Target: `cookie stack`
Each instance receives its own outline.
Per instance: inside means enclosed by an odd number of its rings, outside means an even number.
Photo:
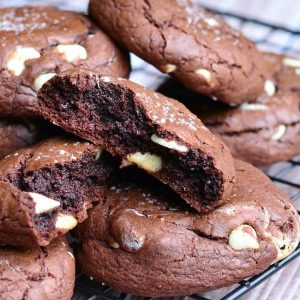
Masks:
[[[84,15],[72,12],[61,11],[55,8],[29,7],[21,8],[5,8],[0,10],[0,60],[1,64],[0,83],[0,158],[20,148],[31,145],[50,135],[56,135],[58,130],[37,118],[36,110],[37,102],[37,92],[41,85],[56,74],[71,68],[77,67],[86,68],[106,74],[125,77],[129,76],[130,68],[128,54],[119,49],[106,34],[100,30]]]
[[[298,213],[285,195],[258,169],[231,156],[253,159],[258,164],[284,158],[278,154],[283,147],[276,147],[270,159],[268,151],[251,158],[238,146],[244,134],[254,138],[265,140],[269,133],[273,135],[267,147],[296,135],[298,110],[288,115],[298,103],[297,81],[291,67],[297,60],[259,52],[253,43],[231,28],[220,18],[186,1],[90,0],[89,14],[100,29],[85,16],[52,8],[11,8],[0,11],[0,27],[3,50],[0,96],[4,116],[27,116],[43,119],[59,128],[63,134],[9,154],[0,161],[0,244],[0,263],[0,294],[12,299],[70,299],[74,284],[74,258],[65,236],[70,230],[79,242],[75,257],[84,273],[120,291],[141,296],[173,296],[194,294],[233,284],[259,273],[293,252],[299,243],[300,233]],[[193,93],[182,102],[192,99],[194,114],[180,102],[127,80],[130,70],[128,54],[112,42],[138,55],[188,88],[189,92],[174,81],[163,90],[167,92],[175,85],[174,95]],[[227,128],[241,132],[235,135],[223,133]],[[210,109],[207,101],[226,110]],[[260,127],[252,131],[252,118]],[[286,109],[286,114],[278,114],[278,107]],[[284,80],[288,72],[294,81]],[[19,289],[15,289],[16,272]],[[273,130],[283,124],[285,129]],[[288,155],[296,154],[294,147]]]

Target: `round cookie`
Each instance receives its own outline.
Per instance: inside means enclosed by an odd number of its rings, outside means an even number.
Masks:
[[[44,138],[51,136],[58,132],[58,129],[45,122],[34,120],[27,120],[6,118],[2,118],[0,121],[0,159],[16,150],[32,145],[40,141]]]
[[[275,262],[287,256],[294,251],[299,241],[299,220],[297,212],[285,195],[259,170],[242,161],[235,161],[237,179],[232,194],[225,202],[210,213],[199,214],[182,205],[182,203],[176,196],[164,191],[159,185],[149,178],[141,182],[141,176],[127,171],[119,181],[110,188],[105,205],[98,205],[89,212],[89,218],[77,228],[77,235],[82,244],[78,254],[78,260],[83,271],[88,275],[122,292],[148,297],[189,295],[231,285],[263,271]],[[127,182],[139,178],[138,183]]]
[[[147,1],[135,0],[124,0],[120,1],[108,0],[90,0],[89,14],[102,29],[108,33],[125,48],[152,64],[163,72],[167,73],[192,90],[199,93],[215,97],[221,101],[228,103],[241,103],[253,100],[262,93],[265,80],[261,66],[261,56],[254,44],[228,25],[222,18],[209,12],[188,0],[151,0]]]
[[[75,69],[56,76],[47,82],[39,92],[39,112],[44,118],[70,132],[88,140],[102,147],[113,155],[117,155],[137,165],[171,187],[175,192],[179,193],[184,200],[199,211],[209,211],[224,201],[231,192],[235,174],[232,157],[226,146],[204,126],[202,122],[184,106],[175,100],[163,96],[126,79],[99,75],[93,72],[79,69]]]
[[[48,245],[50,241],[74,228],[78,224],[87,218],[87,211],[94,202],[102,202],[105,194],[107,182],[118,164],[118,160],[114,160],[107,152],[102,153],[102,149],[82,140],[60,137],[62,138],[53,138],[31,147],[22,149],[9,155],[0,161],[0,242],[7,245],[32,247],[38,245],[43,246]]]
[[[36,92],[49,78],[55,74],[77,66],[95,70],[104,74],[127,77],[130,70],[128,54],[122,52],[111,40],[107,35],[102,32],[85,16],[79,13],[63,11],[50,7],[16,7],[0,9],[0,116],[10,115],[15,116],[30,116],[34,115],[37,101]]]
[[[211,131],[220,136],[230,149],[233,156],[237,158],[245,160],[257,166],[267,166],[279,161],[288,160],[300,154],[300,95],[292,92],[279,91],[274,97],[262,96],[259,98],[257,103],[247,103],[237,108],[232,109],[228,108],[217,111],[204,112],[200,116],[205,124]]]
[[[266,71],[267,83],[265,93],[258,97],[255,103],[245,103],[239,106],[229,106],[210,99],[204,96],[200,96],[180,86],[175,82],[170,80],[161,86],[158,91],[170,97],[178,99],[200,118],[207,127],[214,133],[220,136],[230,149],[233,156],[240,159],[247,161],[257,166],[266,166],[282,160],[288,160],[300,153],[300,94],[296,91],[300,91],[299,77],[295,72],[295,68],[286,66],[282,63],[286,57],[272,53],[263,53],[265,65],[270,65]],[[289,78],[288,82],[285,78]]]
[[[64,300],[68,300],[72,297],[75,280],[75,260],[71,248],[69,247],[65,238],[61,238],[54,241],[47,247],[26,249],[22,248],[15,248],[7,246],[0,246],[0,291],[1,299],[14,300],[54,300],[59,299]]]

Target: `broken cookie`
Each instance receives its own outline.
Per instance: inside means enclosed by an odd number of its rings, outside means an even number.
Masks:
[[[104,74],[127,77],[130,70],[128,54],[124,53],[114,44],[110,38],[96,27],[87,17],[82,14],[64,11],[51,7],[25,7],[0,8],[0,64],[1,68],[0,79],[0,116],[31,116],[35,114],[35,108],[37,101],[36,94],[43,84],[57,73],[79,66],[97,71]]]
[[[70,132],[101,146],[113,155],[117,155],[135,164],[168,185],[193,207],[199,211],[209,211],[224,201],[231,191],[235,173],[232,158],[226,146],[204,126],[200,120],[177,101],[165,97],[125,79],[99,75],[90,71],[78,69],[56,76],[47,82],[39,92],[39,112],[44,118]]]
[[[272,264],[286,257],[294,251],[299,241],[299,220],[297,212],[285,195],[261,172],[249,164],[236,160],[235,164],[237,177],[231,196],[211,213],[199,214],[184,205],[177,196],[168,191],[152,178],[146,178],[127,169],[117,183],[111,186],[104,205],[98,205],[90,211],[88,219],[76,228],[76,235],[82,243],[78,257],[81,268],[86,274],[122,292],[150,297],[190,295],[230,285],[262,272]]]
[[[0,163],[0,242],[5,244],[30,247],[38,245],[43,246],[48,245],[50,241],[72,229],[87,217],[87,209],[91,207],[93,202],[103,202],[107,181],[117,163],[108,153],[102,151],[102,149],[87,142],[70,138],[54,138],[32,147],[20,150],[4,158]]]

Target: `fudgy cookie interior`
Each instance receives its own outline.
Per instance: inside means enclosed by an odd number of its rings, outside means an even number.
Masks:
[[[190,148],[184,153],[161,146],[151,140],[152,135],[158,132],[160,137],[168,140],[177,141],[176,135],[164,132],[149,119],[144,109],[135,100],[134,92],[123,86],[103,81],[83,73],[79,75],[76,84],[67,77],[62,77],[58,80],[52,80],[48,90],[46,87],[39,95],[41,99],[40,105],[47,108],[44,114],[46,118],[49,110],[48,118],[68,130],[97,144],[101,144],[105,149],[115,155],[120,155],[124,158],[133,153],[150,153],[162,158],[162,169],[151,173],[179,193],[191,205],[202,210],[210,209],[222,196],[224,180],[221,171],[216,169],[211,156],[197,149]]]
[[[61,213],[73,216],[79,223],[86,218],[86,210],[92,206],[92,202],[98,202],[103,200],[105,182],[113,167],[106,167],[107,161],[111,159],[107,153],[102,153],[99,160],[97,156],[97,151],[87,151],[78,159],[69,161],[64,163],[60,162],[55,162],[55,158],[53,158],[53,164],[43,165],[38,169],[28,168],[32,160],[37,161],[40,157],[35,154],[34,158],[32,153],[27,154],[14,171],[8,174],[6,179],[20,190],[26,192],[33,192],[43,195],[60,202],[60,206],[48,212],[37,214],[32,214],[38,228],[43,234],[48,234],[50,230],[54,228],[57,215]]]

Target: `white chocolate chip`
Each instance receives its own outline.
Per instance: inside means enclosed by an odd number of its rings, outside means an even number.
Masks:
[[[21,75],[25,68],[25,61],[32,59],[36,59],[40,57],[40,53],[38,51],[31,47],[25,47],[17,46],[15,51],[10,57],[7,63],[7,66],[8,70],[12,72],[14,76],[18,76]]]
[[[169,141],[163,138],[158,137],[156,134],[154,134],[151,136],[151,140],[155,143],[167,148],[178,151],[179,152],[188,152],[188,148],[184,145],[181,145],[179,144],[175,141]]]
[[[47,213],[60,206],[60,202],[57,201],[47,197],[41,194],[30,192],[29,194],[34,202],[35,202],[35,213],[38,214]]]
[[[270,80],[266,80],[265,82],[264,89],[267,94],[267,95],[271,97],[272,96],[276,93],[276,85]]]
[[[271,221],[271,217],[269,211],[265,208],[263,208],[263,210],[265,218],[264,226],[266,230],[269,226]]]
[[[149,153],[145,153],[138,152],[131,154],[127,155],[127,160],[138,165],[141,168],[147,171],[152,172],[157,172],[161,170],[162,166],[162,160],[159,156]]]
[[[284,238],[279,238],[272,236],[271,235],[271,239],[273,243],[277,250],[277,257],[275,261],[273,263],[283,259],[291,254],[296,248],[298,244],[298,241],[290,241],[292,240],[288,237]]]
[[[256,232],[251,226],[247,225],[240,225],[231,232],[229,236],[229,244],[234,250],[251,249],[257,249],[259,248],[259,244],[257,240],[257,236]]]
[[[282,124],[280,125],[279,125],[275,133],[271,136],[271,140],[274,141],[280,140],[284,135],[286,132],[286,126]]]
[[[166,65],[165,65],[161,67],[161,71],[164,73],[171,73],[175,71],[177,67],[175,67],[177,66],[172,64],[168,64]]]
[[[204,18],[204,21],[210,26],[218,26],[219,24],[219,23],[216,19],[210,18]]]
[[[109,246],[115,249],[119,249],[120,247],[120,245],[118,243],[114,241],[110,241],[109,244]]]
[[[86,49],[82,46],[78,44],[72,44],[68,45],[59,45],[56,47],[55,52],[56,52],[69,62],[74,62],[79,60],[83,60],[87,59],[87,53]]]
[[[100,158],[103,151],[103,148],[99,147],[97,149],[96,160],[98,160]]]
[[[282,61],[283,65],[296,68],[300,68],[300,60],[288,57],[284,57]]]
[[[123,210],[128,213],[132,213],[136,215],[136,216],[145,217],[145,215],[134,209],[132,209],[128,208],[128,209]]]
[[[100,78],[103,82],[107,83],[111,81],[109,80],[111,80],[109,76],[103,76]]]
[[[59,214],[56,220],[55,227],[56,229],[69,230],[73,229],[77,224],[78,223],[76,219],[73,216],[64,214]]]
[[[211,72],[206,69],[205,69],[199,68],[201,69],[198,69],[194,72],[199,75],[203,78],[210,84],[212,79]]]
[[[216,211],[227,215],[231,215],[231,216],[236,214],[236,210],[237,210],[236,208],[232,206],[233,207],[227,206],[222,206],[218,208],[217,207]]]
[[[34,87],[36,91],[39,91],[44,84],[49,80],[57,74],[55,73],[45,73],[47,74],[42,74],[37,77],[34,82]]]
[[[244,103],[238,107],[240,108],[238,109],[246,111],[250,110],[252,111],[263,110],[267,110],[268,108],[269,107],[263,104],[248,103]]]

